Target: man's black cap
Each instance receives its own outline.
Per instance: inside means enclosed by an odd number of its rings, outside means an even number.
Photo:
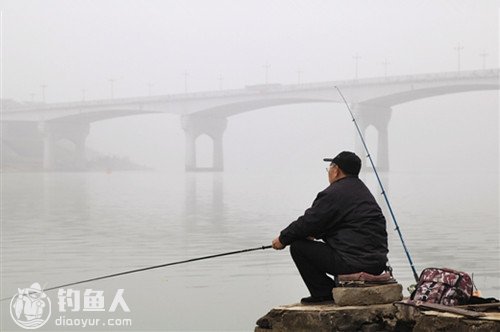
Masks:
[[[336,164],[345,174],[352,175],[358,176],[361,169],[361,160],[355,153],[348,151],[343,151],[333,158],[326,158],[322,160]]]

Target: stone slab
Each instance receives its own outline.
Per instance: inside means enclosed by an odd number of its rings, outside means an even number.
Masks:
[[[391,284],[366,287],[337,287],[332,290],[334,301],[339,306],[362,306],[378,304],[385,304],[399,301],[403,298],[402,291],[402,285],[397,283]]]
[[[266,315],[260,318],[257,322],[256,332],[277,331],[294,331],[298,332],[302,331],[306,332],[315,331],[393,331],[395,322],[396,307],[391,304],[368,306],[351,306],[341,307],[334,304],[316,305],[308,305],[294,304],[283,306],[275,307]]]

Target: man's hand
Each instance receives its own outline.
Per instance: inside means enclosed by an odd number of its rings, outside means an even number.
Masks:
[[[272,247],[277,250],[281,250],[285,248],[285,244],[284,246],[280,241],[278,236],[277,238],[275,238],[272,242]]]

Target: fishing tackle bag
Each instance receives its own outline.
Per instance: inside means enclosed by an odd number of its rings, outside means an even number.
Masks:
[[[466,304],[472,295],[473,289],[473,283],[471,278],[467,273],[445,268],[426,268],[421,273],[415,290],[411,295],[410,299],[416,301],[420,301],[445,305],[449,306],[462,305]]]

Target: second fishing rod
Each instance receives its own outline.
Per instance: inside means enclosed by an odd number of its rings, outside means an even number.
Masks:
[[[396,230],[398,234],[409,263],[412,270],[413,276],[416,282],[418,282],[419,278],[415,267],[409,251],[404,240],[403,236],[396,218],[389,200],[384,187],[378,173],[370,153],[359,126],[349,104],[338,86],[335,86],[335,88],[338,92],[346,106],[350,114],[352,120],[359,135],[361,142],[369,160],[379,185],[381,189],[381,193],[384,198]]]

